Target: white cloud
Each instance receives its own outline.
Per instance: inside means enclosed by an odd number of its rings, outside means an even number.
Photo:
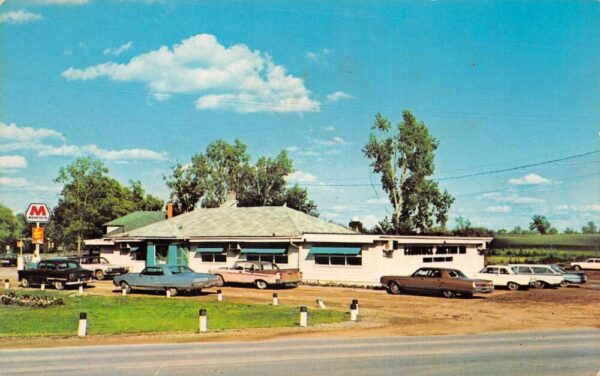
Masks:
[[[327,97],[327,101],[331,103],[336,102],[343,99],[353,99],[354,97],[342,91],[336,91],[326,96]]]
[[[117,56],[129,50],[130,50],[133,45],[134,44],[130,41],[118,47],[112,48],[106,48],[103,52],[104,55],[112,55]]]
[[[19,169],[26,168],[27,166],[27,159],[21,156],[0,156],[0,169]]]
[[[65,140],[64,135],[54,130],[43,128],[19,127],[14,123],[8,125],[0,121],[0,142],[7,140],[11,143],[16,143],[13,141],[24,142],[36,142],[41,140],[50,138],[51,139]]]
[[[325,127],[324,130],[330,132],[332,132],[336,130],[337,129],[333,126],[332,125]]]
[[[287,151],[292,153],[295,152],[299,151],[299,147],[295,146],[291,146],[286,148]]]
[[[27,185],[29,183],[26,179],[21,177],[17,178],[7,177],[0,177],[0,186],[3,187],[23,187]]]
[[[494,201],[503,203],[518,204],[526,205],[531,204],[540,204],[545,203],[544,199],[533,197],[527,197],[519,196],[515,194],[504,195],[499,192],[490,192],[492,193],[487,193],[480,196],[479,195],[479,199],[493,200]]]
[[[112,161],[139,160],[152,160],[161,161],[168,160],[168,153],[160,153],[152,150],[135,148],[133,149],[109,150],[101,148],[94,144],[90,145],[81,146],[73,145],[64,145],[56,147],[48,146],[37,153],[38,156],[73,156],[92,155],[101,159]]]
[[[307,59],[315,62],[318,61],[318,57],[317,53],[310,51],[306,53],[306,55]]]
[[[319,145],[325,146],[342,145],[349,144],[346,140],[339,136],[335,136],[330,139],[326,140],[313,140],[313,142]]]
[[[583,213],[600,212],[600,204],[590,204],[586,205],[558,205],[555,209],[556,212],[574,212]]]
[[[309,173],[301,171],[296,171],[291,174],[285,177],[286,181],[290,182],[305,183],[311,182],[315,182],[317,181],[317,177]]]
[[[43,18],[42,15],[30,12],[23,10],[19,10],[17,11],[13,11],[0,14],[0,23],[5,23],[20,24],[40,20]]]
[[[359,219],[365,228],[372,228],[378,224],[381,219],[376,216],[372,214],[366,214],[368,215],[363,215],[359,217]]]
[[[167,100],[171,98],[172,95],[171,94],[161,93],[152,93],[152,98],[158,102],[162,102]]]
[[[534,173],[531,173],[519,178],[513,178],[508,180],[509,184],[518,185],[534,185],[549,184],[551,181],[548,179]]]
[[[226,109],[241,112],[300,112],[319,111],[319,102],[310,98],[311,92],[306,88],[302,79],[288,74],[283,66],[275,64],[270,56],[257,50],[252,51],[245,44],[238,44],[228,47],[222,46],[212,34],[200,34],[191,37],[171,47],[163,46],[156,50],[135,56],[126,65],[109,62],[81,69],[70,68],[63,72],[62,76],[69,80],[88,80],[105,77],[118,82],[133,82],[144,83],[151,92],[167,94],[195,94],[200,96],[196,101],[196,109]]]
[[[508,206],[490,206],[486,208],[486,211],[492,213],[507,213],[511,211],[511,208]]]
[[[380,198],[371,198],[367,200],[367,203],[371,205],[386,205],[390,204],[390,202],[388,198],[382,197]]]

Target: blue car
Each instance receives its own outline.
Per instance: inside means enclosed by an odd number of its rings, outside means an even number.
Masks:
[[[116,276],[113,280],[114,285],[118,286],[128,293],[133,289],[139,289],[161,291],[169,291],[171,296],[175,296],[181,291],[200,291],[204,288],[212,287],[217,285],[217,277],[211,274],[197,273],[188,267],[183,265],[159,265],[146,267],[141,273],[132,273]]]
[[[559,266],[555,264],[549,265],[554,271],[563,275],[564,280],[561,284],[562,287],[572,284],[580,285],[588,282],[588,277],[585,272],[575,271],[568,271]]]

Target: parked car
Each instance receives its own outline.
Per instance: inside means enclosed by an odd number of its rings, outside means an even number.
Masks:
[[[535,277],[535,282],[534,287],[540,289],[547,287],[558,287],[562,285],[565,278],[562,274],[555,271],[548,265],[526,264],[510,264],[511,269],[517,274],[531,276]]]
[[[205,288],[213,287],[217,285],[217,279],[215,275],[203,273],[197,273],[188,267],[183,265],[157,265],[155,266],[148,266],[139,273],[128,273],[114,277],[113,284],[125,290],[129,293],[134,289],[139,289],[161,291],[169,291],[171,296],[175,296],[181,291],[200,291]]]
[[[474,276],[482,279],[491,280],[495,286],[502,286],[507,287],[510,291],[515,291],[521,288],[527,288],[535,285],[535,277],[528,275],[520,275],[515,273],[510,267],[503,265],[491,265],[486,267]]]
[[[410,276],[384,276],[380,278],[381,285],[387,289],[388,293],[393,294],[398,294],[403,291],[434,292],[441,292],[446,298],[452,298],[458,294],[464,297],[470,297],[475,293],[491,293],[494,288],[493,282],[489,280],[475,279],[469,279],[461,270],[442,268],[425,267],[417,270]]]
[[[571,267],[578,271],[583,269],[594,270],[600,270],[600,258],[588,258],[587,260],[583,261],[575,262],[571,262]]]
[[[587,283],[588,277],[585,272],[575,271],[568,271],[556,264],[551,264],[553,265],[549,265],[554,271],[563,275],[564,279],[560,286],[564,286],[562,287],[572,284],[578,285]]]
[[[301,282],[301,272],[297,269],[280,269],[276,264],[265,261],[238,261],[232,267],[209,270],[209,272],[217,275],[218,285],[222,286],[227,283],[242,283],[253,284],[259,289],[265,289],[269,286],[278,285],[296,285]]]
[[[3,253],[5,254],[0,254],[0,266],[3,266],[7,267],[12,266],[16,266],[17,264],[17,257],[15,254],[11,253]]]
[[[81,285],[85,286],[88,284],[93,283],[92,272],[81,267],[77,261],[64,258],[53,258],[38,262],[34,268],[18,271],[18,278],[22,287],[26,288],[35,285],[51,285],[58,290],[63,290],[66,286]]]
[[[99,256],[82,256],[77,259],[82,267],[86,269],[90,270],[94,273],[94,277],[99,280],[102,280],[107,277],[112,277],[128,273],[129,269],[128,267],[119,265],[111,264],[106,258]]]

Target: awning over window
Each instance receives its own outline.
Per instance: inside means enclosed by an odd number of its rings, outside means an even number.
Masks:
[[[358,255],[361,251],[361,247],[319,247],[313,246],[310,251],[308,255],[320,255],[324,254],[343,255]]]
[[[246,248],[242,249],[241,254],[285,254],[287,250],[286,248]]]
[[[222,253],[224,252],[224,248],[221,248],[212,247],[208,248],[196,248],[196,252],[199,253]]]

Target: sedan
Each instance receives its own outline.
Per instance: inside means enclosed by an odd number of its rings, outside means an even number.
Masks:
[[[175,296],[181,291],[200,291],[204,288],[212,287],[217,285],[217,279],[215,275],[202,273],[197,273],[188,267],[183,265],[159,265],[146,267],[139,273],[132,273],[116,276],[112,283],[128,293],[133,289],[139,289],[161,291],[168,291],[171,296]]]

